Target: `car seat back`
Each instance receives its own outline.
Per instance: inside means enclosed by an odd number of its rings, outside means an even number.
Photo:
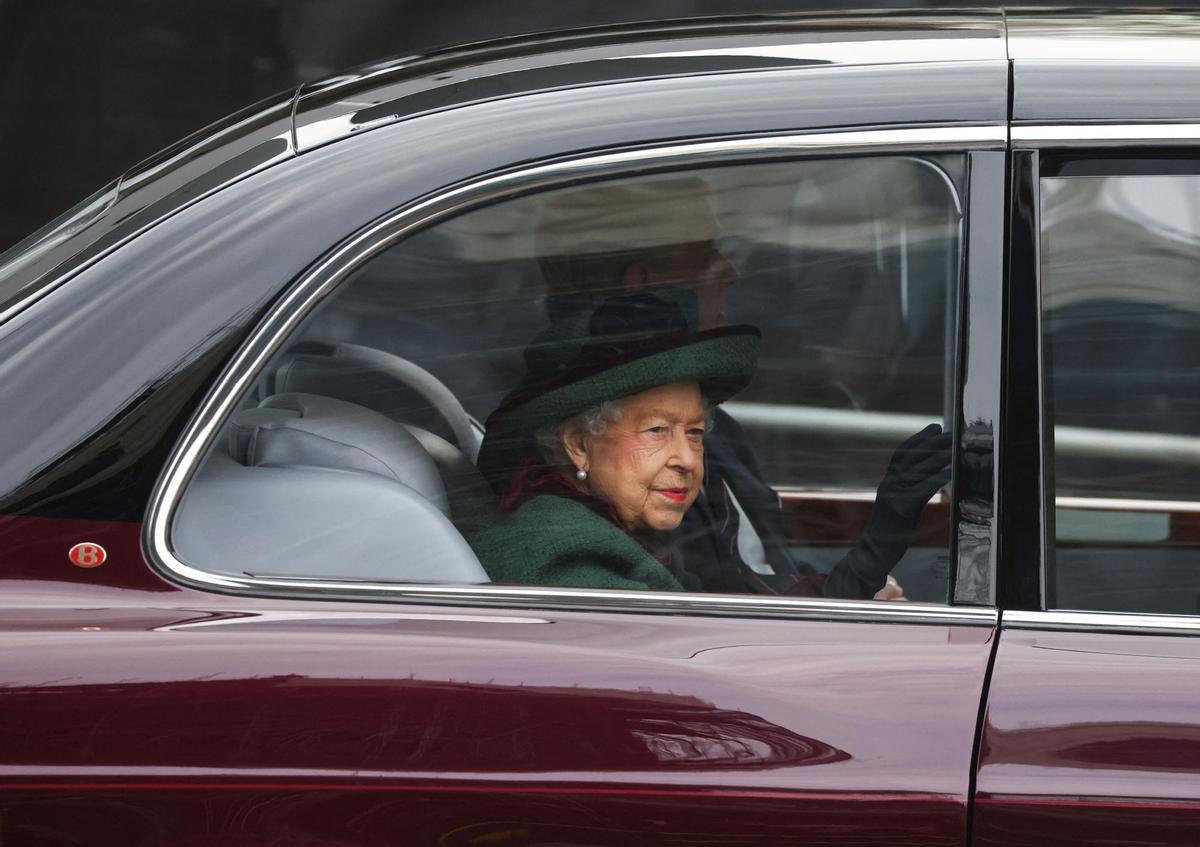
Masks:
[[[489,579],[469,546],[447,518],[445,492],[435,465],[415,438],[400,425],[372,411],[326,397],[292,394],[269,397],[258,407],[238,412],[228,426],[228,442],[208,458],[182,499],[173,527],[172,540],[177,553],[188,562],[204,563],[206,569],[259,576],[278,575],[398,582],[481,583]]]

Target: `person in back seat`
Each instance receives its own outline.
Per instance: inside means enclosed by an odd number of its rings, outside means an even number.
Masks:
[[[643,292],[611,298],[591,312],[573,312],[554,324],[525,350],[526,376],[488,419],[477,466],[498,491],[502,518],[467,538],[493,582],[606,589],[683,590],[679,565],[664,542],[667,533],[676,530],[700,493],[705,471],[703,439],[711,408],[746,387],[754,373],[760,333],[749,325],[694,332],[680,305]]]
[[[778,495],[764,480],[746,433],[730,415],[717,408],[705,437],[706,482],[678,525],[662,539],[676,568],[675,578],[688,590],[740,593],[790,594],[863,599],[905,599],[890,572],[907,550],[924,504],[950,479],[950,435],[932,424],[897,447],[878,490],[875,505],[863,536],[827,575],[789,556]],[[640,291],[690,303],[693,325],[700,333],[724,327],[727,291],[738,281],[738,271],[716,244],[717,228],[706,182],[697,178],[673,178],[638,184],[590,186],[558,194],[544,206],[537,232],[537,252],[547,288],[546,310],[553,323],[586,313],[607,298]]]

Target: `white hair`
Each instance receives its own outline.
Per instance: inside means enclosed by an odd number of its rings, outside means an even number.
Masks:
[[[539,428],[535,433],[535,441],[542,459],[548,466],[555,467],[570,466],[572,462],[563,445],[563,434],[570,425],[575,424],[592,437],[600,437],[605,433],[609,424],[620,421],[622,416],[621,400],[603,401],[564,421]],[[706,430],[712,427],[713,407],[708,398],[702,395],[701,400],[703,406]]]
[[[609,424],[620,420],[622,413],[620,400],[603,401],[564,421],[539,428],[534,435],[542,459],[549,465],[559,467],[572,464],[562,442],[562,436],[567,427],[573,423],[595,438],[604,434]]]

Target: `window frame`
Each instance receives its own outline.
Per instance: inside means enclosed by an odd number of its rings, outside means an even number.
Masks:
[[[357,268],[407,236],[467,210],[523,194],[579,182],[697,167],[847,155],[947,153],[986,154],[1004,159],[1005,126],[981,125],[926,128],[807,133],[707,141],[681,141],[601,153],[577,154],[476,176],[402,205],[339,244],[287,288],[251,333],[204,398],[164,467],[151,499],[144,527],[144,547],[151,565],[169,580],[207,591],[252,596],[534,608],[583,608],[599,610],[924,623],[994,625],[995,543],[983,545],[983,594],[961,596],[956,590],[961,568],[958,503],[953,504],[951,530],[951,591],[948,604],[891,603],[713,594],[681,594],[489,585],[471,586],[359,582],[309,578],[237,577],[205,571],[183,562],[171,547],[170,528],[181,497],[221,426],[256,375],[302,321]],[[954,364],[956,426],[964,420],[963,389],[966,368],[995,366],[990,405],[999,408],[997,352],[966,355],[969,322],[960,315],[957,358]],[[972,279],[971,238],[976,228],[973,160],[968,157],[959,309],[975,308],[968,291],[981,282]],[[990,499],[990,537],[995,539],[995,474]],[[961,451],[955,450],[955,480]],[[978,554],[972,568],[980,570]],[[999,279],[987,283],[998,289]]]
[[[1001,498],[1018,505],[1004,512],[1006,547],[1003,558],[1001,598],[1005,627],[1106,632],[1155,632],[1167,634],[1200,634],[1200,616],[1059,609],[1054,606],[1057,498],[1053,478],[1053,425],[1049,419],[1042,310],[1040,186],[1042,178],[1060,175],[1063,161],[1092,161],[1097,168],[1087,175],[1119,175],[1123,169],[1104,164],[1125,161],[1190,158],[1200,160],[1200,122],[1171,122],[1148,124],[1028,124],[1011,128],[1012,150],[1009,267],[1009,349],[1005,354],[1010,369],[1005,381],[1006,420],[1012,423],[1006,436],[1006,455],[1020,457],[1021,470],[1006,464]],[[1019,424],[1023,411],[1035,413]],[[1022,359],[1022,347],[1033,360]],[[1021,388],[1022,381],[1033,388]]]

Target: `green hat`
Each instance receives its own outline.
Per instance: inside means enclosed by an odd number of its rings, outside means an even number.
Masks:
[[[696,382],[709,403],[717,404],[730,398],[749,383],[755,371],[760,332],[752,326],[727,326],[703,332],[692,332],[680,300],[643,291],[609,299],[593,311],[579,311],[559,321],[538,337],[525,351],[527,371],[522,381],[487,419],[485,435],[478,458],[478,468],[494,485],[505,481],[535,447],[535,432],[542,427],[561,422],[593,406],[675,382]]]

